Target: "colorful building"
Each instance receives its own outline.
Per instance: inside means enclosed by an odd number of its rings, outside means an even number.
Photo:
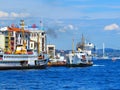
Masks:
[[[40,53],[41,52],[46,52],[46,35],[45,31],[41,30],[40,29],[35,27],[36,26],[32,27],[25,26],[25,27],[22,26],[18,27],[14,27],[14,25],[10,26],[12,27],[4,27],[0,28],[0,38],[1,36],[0,43],[0,47],[3,51],[4,50],[8,49],[14,52],[16,48],[17,45],[23,45],[25,44],[26,49],[31,49],[36,51]],[[23,30],[24,28],[24,32]],[[24,22],[23,23],[24,25]]]
[[[22,31],[20,28],[12,27],[2,27],[4,28],[0,28],[0,38],[1,36],[0,43],[0,48],[4,50],[9,48],[10,50],[14,51],[15,50],[17,45],[23,45],[23,39],[25,41],[26,45],[26,49],[29,49],[30,33],[28,30],[24,30],[24,38],[23,38],[22,34],[23,36]]]

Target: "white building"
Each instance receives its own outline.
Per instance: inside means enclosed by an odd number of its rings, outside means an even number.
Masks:
[[[38,29],[40,28],[28,28],[28,29],[30,33],[30,49],[35,49],[33,50],[38,51],[38,48],[40,52],[46,52],[46,42],[47,44],[46,39],[46,35],[45,31],[41,30]]]
[[[51,58],[55,58],[55,45],[50,44],[48,45],[47,46],[47,53],[50,57]]]

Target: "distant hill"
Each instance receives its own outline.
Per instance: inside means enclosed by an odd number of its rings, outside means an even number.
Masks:
[[[109,48],[105,48],[104,50],[104,54],[107,56],[112,57],[120,57],[120,50],[116,49]],[[96,53],[97,53],[98,56],[103,56],[103,49],[97,49]]]
[[[104,52],[105,50],[105,55],[111,57],[120,57],[120,50],[116,49],[109,48],[105,48]],[[100,57],[103,56],[103,49],[97,49],[96,51],[92,50],[92,53],[96,53],[96,55]],[[63,55],[67,54],[71,51],[73,50],[57,50],[56,48],[56,53],[61,53],[62,55],[65,54]]]

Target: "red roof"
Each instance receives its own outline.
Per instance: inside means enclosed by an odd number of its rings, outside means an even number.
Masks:
[[[23,31],[19,28],[13,27],[8,27],[9,32],[10,31],[21,32]],[[29,34],[29,31],[28,30],[24,30],[24,32],[28,32]]]

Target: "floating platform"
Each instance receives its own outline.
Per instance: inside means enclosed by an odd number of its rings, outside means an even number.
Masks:
[[[66,66],[66,62],[48,62],[48,64],[46,65],[53,67],[55,67]]]

